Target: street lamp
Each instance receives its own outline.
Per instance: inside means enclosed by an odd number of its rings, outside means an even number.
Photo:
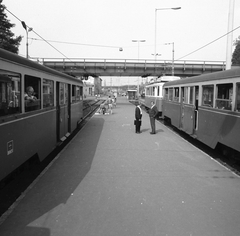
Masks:
[[[174,42],[170,43],[165,43],[165,45],[170,45],[171,43],[173,47],[172,48],[172,76],[174,76]]]
[[[28,45],[28,32],[32,31],[34,29],[32,28],[27,26],[23,20],[22,22],[21,22],[23,27],[26,31],[26,58],[28,59],[29,58],[28,47],[29,43]]]
[[[142,42],[146,42],[146,40],[132,40],[132,42],[137,42],[138,44],[138,61],[139,59],[139,43]]]
[[[182,8],[180,7],[175,7],[173,8],[161,8],[155,9],[155,47],[154,51],[155,55],[155,61],[156,59],[156,49],[157,35],[157,11],[162,10],[178,10]]]
[[[146,40],[132,40],[132,42],[137,42],[138,44],[138,62],[139,60],[139,46],[140,42],[146,42]],[[137,95],[139,98],[139,77],[137,81],[138,82],[137,85]]]

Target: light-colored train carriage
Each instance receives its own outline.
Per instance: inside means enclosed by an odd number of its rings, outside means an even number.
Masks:
[[[156,105],[158,109],[159,113],[158,116],[161,117],[162,115],[162,109],[163,91],[163,85],[167,82],[177,80],[181,79],[179,78],[181,77],[173,76],[163,76],[149,83],[145,88],[145,97],[144,104],[146,108],[150,108],[151,106],[151,101],[153,101]]]

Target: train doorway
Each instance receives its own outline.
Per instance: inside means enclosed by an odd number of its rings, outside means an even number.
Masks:
[[[191,87],[186,86],[181,88],[181,110],[180,108],[181,116],[180,129],[181,129],[190,135],[194,133],[195,127],[195,122],[196,124],[195,117],[195,113],[196,109],[195,108],[196,99],[195,92],[195,87],[191,86]]]

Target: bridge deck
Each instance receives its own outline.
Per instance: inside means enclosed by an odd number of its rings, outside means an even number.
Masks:
[[[174,74],[177,76],[185,77],[203,74],[204,73],[210,73],[218,71],[221,71],[225,69],[225,62],[215,62],[193,61],[175,61],[173,65],[171,61],[159,61],[143,60],[139,61],[129,60],[107,60],[105,59],[93,61],[94,60],[82,60],[72,59],[71,61],[67,60],[46,60],[46,58],[43,62],[45,66],[70,74],[77,76],[91,75],[96,76],[140,76],[144,77],[149,76],[171,75],[174,67]]]

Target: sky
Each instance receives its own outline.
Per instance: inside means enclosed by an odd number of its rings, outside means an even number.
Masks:
[[[226,52],[227,36],[223,37],[210,45],[194,53],[192,53],[207,44],[219,38],[227,33],[228,29],[229,0],[67,0],[43,0],[39,1],[33,0],[3,0],[3,3],[12,14],[5,10],[7,17],[15,26],[11,31],[17,36],[22,35],[23,37],[19,50],[19,55],[26,56],[26,33],[20,21],[24,21],[28,27],[32,27],[34,31],[28,32],[29,42],[29,55],[33,58],[53,58],[118,59],[138,59],[154,60],[155,46],[155,32],[157,41],[156,46],[156,53],[162,54],[156,58],[159,60],[172,60],[172,44],[174,41],[174,60],[220,61],[226,61]],[[234,29],[240,26],[240,0],[235,0],[234,19]],[[120,78],[115,77],[106,79],[108,85],[111,80],[113,84],[124,84],[129,82],[129,78]],[[233,41],[240,36],[240,27],[233,32]],[[145,42],[137,43],[131,40],[145,40]],[[39,36],[48,41],[53,47],[42,40]],[[181,10],[170,10],[175,7],[181,7]],[[162,9],[157,11],[155,18],[155,9]],[[124,51],[119,51],[120,47]],[[169,8],[164,10],[162,8]]]

